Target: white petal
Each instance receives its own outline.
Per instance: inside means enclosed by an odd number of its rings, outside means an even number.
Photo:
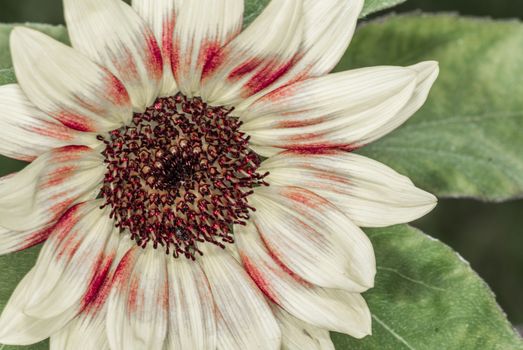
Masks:
[[[74,317],[76,310],[70,310],[64,314],[48,319],[42,319],[30,317],[23,313],[23,309],[26,302],[30,297],[32,292],[31,287],[34,276],[34,267],[21,281],[16,288],[2,312],[0,319],[0,343],[7,345],[29,345],[45,339],[62,328]]]
[[[299,320],[280,308],[275,306],[273,310],[282,331],[282,350],[335,350],[328,330],[318,328]]]
[[[37,108],[28,100],[26,96],[17,84],[0,85],[0,154],[8,157],[26,161],[32,161],[38,156],[51,149],[73,144],[80,145],[96,145],[97,141],[95,135],[90,133],[85,133],[70,129]]]
[[[294,187],[283,187],[272,185],[267,188],[257,188],[249,199],[251,205],[257,210],[253,215],[253,222],[272,257],[291,271],[310,283],[328,288],[338,288],[353,292],[363,292],[373,286],[376,270],[374,252],[370,241],[365,234],[331,203],[306,189]]]
[[[235,259],[226,251],[207,244],[204,247],[204,255],[198,259],[208,279],[217,309],[218,325],[217,324],[218,349],[228,350],[259,349],[280,349],[280,330],[268,305],[263,296]]]
[[[129,93],[135,111],[140,112],[152,104],[158,95],[160,85],[163,75],[163,65],[162,54],[154,35],[145,22],[131,7],[120,0],[64,0],[65,17],[71,41],[74,48],[80,51],[96,62],[106,67],[122,81]]]
[[[79,310],[89,304],[98,291],[108,274],[118,247],[118,234],[113,234],[114,222],[109,217],[109,210],[100,210],[101,201],[96,200],[77,205],[69,210],[58,222],[43,247],[35,267],[34,290],[31,298],[27,300],[24,311],[29,317],[48,318],[56,316],[73,307]]]
[[[256,146],[270,147],[284,149],[296,149],[314,151],[331,148],[353,149],[362,145],[375,131],[390,123],[407,104],[412,97],[416,84],[416,73],[413,69],[398,67],[373,67],[343,72],[299,82],[272,92],[256,102],[242,115],[241,120],[245,123],[241,129],[251,136],[251,143]],[[268,156],[273,154],[262,154]]]
[[[162,52],[163,64],[163,76],[159,93],[160,96],[174,96],[178,91],[176,82],[173,75],[171,60],[173,51],[173,35],[175,24],[177,23],[178,13],[180,8],[181,0],[133,0],[132,5],[135,10],[147,23],[153,32]]]
[[[418,188],[406,177],[399,174],[390,168],[380,163],[359,155],[340,151],[333,150],[324,153],[308,154],[289,151],[275,156],[264,162],[260,168],[260,172],[271,172],[266,181],[281,186],[295,186],[308,189],[325,198],[346,214],[357,225],[363,227],[382,227],[409,222],[423,216],[432,210],[437,203],[437,199],[433,195]]]
[[[100,202],[95,201],[81,204],[73,208],[60,220],[52,234],[43,246],[35,266],[17,287],[0,317],[0,342],[8,344],[26,344],[36,342],[44,339],[61,328],[86,306],[96,294],[106,277],[113,260],[117,245],[117,237],[110,235],[112,228],[112,222],[106,213],[98,208]]]
[[[57,350],[83,349],[88,350],[109,350],[109,345],[106,328],[107,303],[106,301],[113,284],[113,279],[117,271],[121,272],[118,267],[125,263],[124,257],[128,257],[127,254],[131,248],[135,246],[135,242],[130,240],[125,236],[121,236],[116,254],[107,277],[96,294],[85,308],[72,320],[63,328],[59,332],[52,334],[50,344],[50,350]],[[119,231],[116,227],[113,231],[113,235],[119,235]]]
[[[357,338],[361,338],[371,333],[371,317],[370,312],[363,298],[358,294],[353,294],[342,290],[321,288],[310,284],[293,274],[288,274],[288,269],[275,261],[270,255],[252,223],[248,223],[246,227],[239,226],[235,230],[235,236],[245,269],[258,286],[270,300],[300,320],[316,326],[322,328],[348,334]]]
[[[300,58],[288,75],[295,81],[296,77],[312,77],[321,76],[330,72],[336,65],[346,51],[356,27],[357,20],[363,6],[364,0],[304,0],[303,10],[304,12],[304,35],[302,45],[300,49]]]
[[[168,316],[168,286],[166,264],[166,257],[164,253],[149,246],[137,254],[136,261],[130,269],[131,272],[121,275],[114,286],[108,299],[107,324],[108,337],[111,349],[162,349],[167,334]]]
[[[0,255],[4,255],[12,252],[24,250],[42,242],[51,234],[55,221],[54,221],[37,228],[23,231],[16,231],[0,227]],[[0,187],[15,175],[15,174],[0,177]]]
[[[50,234],[54,223],[51,223],[39,228],[22,231],[16,231],[0,227],[0,255],[4,255],[10,253],[27,249],[44,241]]]
[[[437,62],[431,61],[427,61],[408,67],[417,72],[416,87],[412,96],[408,102],[400,112],[392,120],[376,129],[363,140],[364,145],[370,143],[388,134],[400,126],[405,122],[416,112],[423,106],[428,97],[429,93],[439,74],[439,67]]]
[[[212,294],[205,275],[197,263],[186,259],[182,257],[178,259],[168,258],[167,268],[169,283],[169,324],[167,342],[167,349],[180,349],[203,350],[216,348],[216,332],[215,309]]]
[[[202,97],[208,102],[218,105],[233,105],[261,91],[268,91],[267,89],[290,69],[299,50],[302,37],[303,24],[302,17],[302,0],[273,0],[251,25],[219,52],[208,64],[203,73],[202,90]]]
[[[16,76],[21,87],[31,102],[40,109],[70,128],[82,131],[106,131],[118,128],[132,117],[129,98],[127,92],[120,81],[113,75],[73,49],[37,31],[27,28],[17,27],[12,31],[10,42]]]
[[[49,235],[55,222],[51,222],[32,229],[21,231],[17,231],[1,227],[0,228],[0,255],[4,255],[12,252],[19,251],[29,248],[44,241]],[[12,178],[16,175],[16,172],[0,177],[0,188]]]
[[[54,149],[42,155],[21,171],[0,185],[0,226],[19,231],[38,229],[60,217],[62,213],[74,204],[97,196],[105,171],[101,154],[85,146],[67,146],[62,148]]]
[[[303,0],[303,37],[299,52],[294,63],[287,73],[277,81],[273,88],[309,78],[325,75],[332,70],[346,51],[356,27],[357,20],[363,6],[363,0]],[[238,105],[236,110],[241,111],[263,94],[259,93]]]
[[[179,18],[174,29],[173,70],[181,92],[187,96],[200,95],[200,81],[204,67],[215,54],[241,31],[244,5],[242,0],[191,0],[191,3],[180,7]]]
[[[81,314],[66,325],[66,326],[56,333],[52,334],[50,338],[50,350],[68,350],[72,349],[93,350],[108,350],[110,349],[107,338],[105,324],[105,313],[93,315]]]

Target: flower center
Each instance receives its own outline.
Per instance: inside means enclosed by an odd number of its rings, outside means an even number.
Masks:
[[[258,156],[249,149],[248,137],[239,130],[241,122],[230,115],[233,109],[222,107],[211,107],[198,98],[189,98],[179,94],[173,97],[160,98],[143,113],[135,113],[132,124],[113,131],[106,137],[98,137],[107,145],[103,153],[107,169],[101,193],[107,203],[103,206],[111,206],[111,214],[121,232],[128,232],[140,247],[144,247],[151,242],[156,249],[160,246],[175,257],[183,256],[194,259],[196,253],[202,254],[197,246],[198,242],[210,242],[223,248],[225,243],[233,243],[232,224],[244,224],[249,217],[249,210],[255,210],[248,205],[247,197],[251,194],[254,187],[268,184],[263,180],[267,174],[261,175],[256,172],[260,164]]]

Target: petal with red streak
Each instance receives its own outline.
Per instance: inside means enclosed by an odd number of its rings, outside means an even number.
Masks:
[[[100,201],[90,201],[71,208],[59,221],[41,251],[35,266],[18,286],[0,317],[0,342],[8,344],[27,344],[36,342],[46,338],[63,327],[85,307],[86,300],[90,300],[106,278],[116,252],[119,236],[112,234],[114,226],[106,211],[99,209]]]
[[[96,145],[98,142],[94,134],[81,132],[67,127],[58,121],[37,108],[28,99],[17,83],[0,86],[0,154],[8,157],[26,161],[32,161],[40,155],[51,149],[73,144],[80,145]]]
[[[21,171],[0,184],[0,227],[6,228],[17,231],[22,231],[40,228],[57,219],[73,204],[97,197],[105,171],[102,155],[86,146],[67,146],[58,149],[54,149],[42,155]]]
[[[107,320],[107,331],[111,349],[162,349],[167,334],[168,316],[168,287],[166,259],[171,258],[149,246],[139,251],[136,255],[134,266],[130,267],[129,272],[125,272],[126,278],[118,277],[108,299]]]
[[[432,210],[437,202],[437,198],[431,194],[416,187],[411,180],[385,165],[362,156],[337,150],[332,150],[327,152],[314,154],[288,151],[270,158],[263,163],[258,171],[271,173],[266,179],[269,183],[281,186],[295,186],[307,189],[327,199],[343,212],[357,225],[363,227],[383,227],[412,221],[423,216]]]
[[[70,128],[82,131],[107,131],[118,128],[132,117],[130,101],[126,90],[122,84],[115,76],[105,69],[94,63],[82,54],[42,33],[28,28],[16,27],[11,34],[10,44],[14,67],[17,79],[21,87],[31,102],[40,109]]]
[[[226,251],[205,243],[201,248],[205,254],[198,259],[208,280],[216,306],[217,324],[217,349],[241,350],[246,349],[280,349],[281,334],[271,310],[262,295],[236,260]]]
[[[207,63],[202,75],[202,98],[214,105],[235,105],[255,94],[266,90],[289,70],[296,59],[302,38],[303,23],[302,18],[302,2],[298,0],[272,0],[256,20],[246,29],[226,46]]]
[[[122,236],[111,267],[107,277],[99,287],[93,288],[99,283],[91,284],[93,287],[89,289],[94,293],[88,293],[84,299],[84,307],[80,313],[63,328],[58,332],[51,335],[50,343],[51,349],[56,350],[83,349],[88,350],[110,350],[106,329],[107,299],[114,282],[115,277],[117,272],[121,273],[125,268],[122,266],[129,266],[131,256],[127,254],[134,245],[136,244],[125,236]],[[116,227],[113,234],[120,235]]]
[[[272,258],[257,232],[256,227],[249,222],[246,227],[235,227],[235,235],[244,267],[251,277],[268,298],[293,316],[317,327],[348,334],[357,338],[361,338],[371,333],[371,314],[364,300],[360,294],[349,293],[342,290],[321,288],[310,284],[292,274],[289,274],[286,268]]]
[[[373,67],[332,74],[324,77],[305,80],[276,90],[254,103],[240,116],[243,123],[242,130],[251,136],[251,145],[265,147],[266,152],[261,153],[265,156],[274,155],[280,149],[291,149],[307,151],[311,153],[332,148],[352,150],[361,146],[373,139],[376,132],[392,123],[413,97],[417,82],[417,74],[414,69],[399,67]]]
[[[252,215],[252,221],[273,258],[287,268],[290,272],[311,283],[327,288],[337,288],[359,293],[365,291],[373,286],[376,272],[375,258],[371,242],[360,228],[330,202],[306,189],[302,188],[272,185],[269,187],[256,189],[254,194],[250,198],[250,204],[257,209]]]
[[[294,62],[288,72],[274,83],[271,89],[279,87],[312,77],[323,76],[332,70],[346,51],[356,27],[357,20],[363,6],[364,0],[303,0],[303,36],[299,51]],[[266,93],[265,91],[255,95],[241,103],[235,110],[241,111],[248,107],[251,103]]]
[[[163,64],[162,53],[154,34],[149,28],[144,20],[128,5],[120,0],[64,0],[64,7],[65,17],[69,34],[73,47],[108,69],[120,79],[130,95],[131,101],[135,111],[139,113],[152,104],[158,95],[163,75]]]
[[[241,32],[244,6],[243,0],[192,0],[190,4],[181,6],[178,19],[174,31],[173,69],[177,83],[181,92],[190,97],[200,95],[200,82],[204,68],[213,57],[220,54],[220,50]]]
[[[154,34],[162,52],[163,64],[163,76],[159,93],[160,96],[172,96],[176,94],[178,90],[176,82],[174,78],[172,67],[173,45],[173,35],[175,26],[177,23],[182,0],[133,0],[132,5],[135,10],[147,23]]]

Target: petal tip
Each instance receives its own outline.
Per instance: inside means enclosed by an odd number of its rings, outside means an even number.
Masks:
[[[439,62],[437,61],[424,61],[417,64],[408,67],[416,71],[416,73],[418,77],[418,81],[421,82],[428,78],[432,76],[434,76],[434,81],[437,76],[438,76],[439,72]]]

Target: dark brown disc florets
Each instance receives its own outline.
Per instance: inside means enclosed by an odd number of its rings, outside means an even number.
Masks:
[[[199,98],[188,98],[179,94],[173,97],[160,98],[143,113],[135,113],[131,125],[111,132],[108,137],[98,137],[107,145],[103,152],[107,169],[101,193],[106,201],[105,206],[111,206],[111,215],[122,232],[128,232],[140,247],[144,247],[150,243],[156,248],[163,246],[167,253],[177,257],[181,254],[192,259],[196,253],[200,253],[197,242],[210,242],[222,247],[227,243],[233,242],[232,224],[244,224],[249,217],[249,210],[254,210],[248,204],[247,199],[255,186],[266,185],[264,178],[267,174],[259,175],[256,171],[260,164],[259,157],[248,148],[248,137],[239,130],[241,122],[230,115],[232,109],[209,106]]]

